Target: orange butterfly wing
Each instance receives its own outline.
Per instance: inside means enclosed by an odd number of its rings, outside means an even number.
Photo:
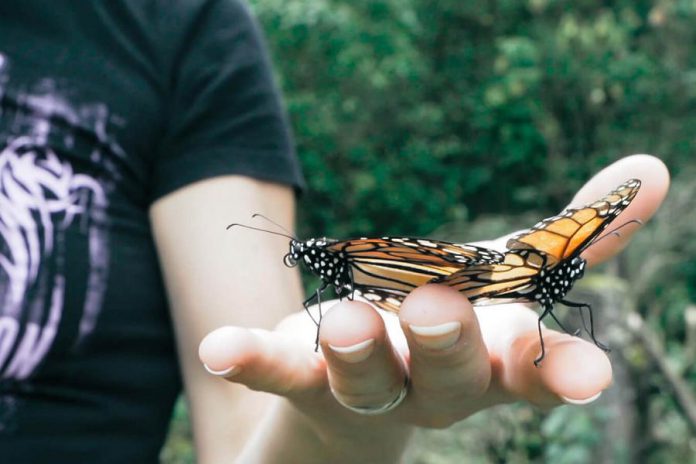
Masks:
[[[507,248],[511,250],[520,249],[532,249],[542,252],[558,261],[562,261],[570,257],[579,255],[630,203],[635,197],[641,185],[640,180],[632,179],[623,184],[600,200],[579,208],[570,208],[558,215],[541,221],[530,229],[510,239],[507,244]]]
[[[519,301],[531,301],[525,297],[536,289],[533,280],[542,270],[551,268],[578,255],[592,243],[601,233],[630,203],[635,197],[640,187],[640,180],[632,179],[623,184],[600,200],[580,208],[570,208],[558,215],[543,220],[530,229],[519,234],[510,239],[507,244],[508,251],[502,262],[489,264],[485,263],[468,266],[447,276],[436,278],[435,282],[445,284],[455,288],[477,304],[498,303],[502,300]]]
[[[505,300],[514,301],[524,300],[524,294],[533,289],[532,280],[547,264],[548,260],[545,255],[534,250],[516,250],[506,253],[504,262],[492,264],[482,264],[469,266],[443,278],[438,278],[434,282],[448,285],[465,295],[469,300],[478,305],[505,302]]]
[[[344,255],[346,260],[350,263],[354,290],[376,306],[389,311],[397,311],[403,298],[416,287],[423,285],[434,279],[450,275],[467,266],[476,263],[489,263],[503,261],[503,255],[499,252],[482,247],[425,239],[382,237],[384,238],[364,238],[341,241],[327,246],[327,251]]]

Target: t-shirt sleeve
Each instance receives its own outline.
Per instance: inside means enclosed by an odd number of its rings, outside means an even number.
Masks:
[[[173,60],[165,118],[167,122],[162,141],[157,150],[153,171],[152,200],[193,182],[214,176],[237,174],[289,185],[300,191],[304,184],[294,149],[288,122],[278,90],[274,83],[270,61],[260,29],[245,6],[236,0],[209,1],[189,27]]]

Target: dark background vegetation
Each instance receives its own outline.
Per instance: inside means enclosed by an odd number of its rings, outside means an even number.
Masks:
[[[602,337],[614,348],[610,355],[615,369],[615,385],[589,407],[563,407],[546,413],[524,405],[503,406],[477,415],[448,430],[422,433],[412,447],[408,463],[672,463],[696,463],[696,220],[694,210],[696,163],[692,157],[696,131],[696,3],[692,1],[505,0],[472,2],[457,0],[250,0],[267,36],[290,115],[309,188],[300,201],[299,236],[411,235],[470,240],[493,237],[533,223],[560,210],[587,178],[611,161],[632,153],[654,153],[668,164],[674,181],[664,208],[618,259],[591,274],[578,284],[576,295],[596,305]],[[193,462],[183,405],[177,411],[170,442],[163,459],[168,463]]]

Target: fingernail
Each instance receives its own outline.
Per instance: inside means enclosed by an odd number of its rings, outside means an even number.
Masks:
[[[456,344],[460,337],[461,329],[461,323],[458,321],[432,326],[418,326],[409,324],[409,327],[416,341],[425,348],[443,350],[450,348]]]
[[[598,399],[601,396],[602,392],[601,390],[599,393],[588,398],[584,399],[573,399],[563,396],[561,396],[561,398],[565,403],[575,405],[583,405],[591,403]]]
[[[329,344],[330,348],[339,359],[351,363],[358,363],[368,358],[374,349],[374,339],[371,338],[353,345],[344,347],[341,347]]]
[[[231,377],[237,374],[241,370],[239,365],[233,365],[226,369],[220,370],[215,370],[211,368],[206,364],[203,364],[206,371],[213,375],[220,377]]]

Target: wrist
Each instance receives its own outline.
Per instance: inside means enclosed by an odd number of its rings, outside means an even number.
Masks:
[[[399,462],[414,430],[413,426],[389,422],[379,417],[360,416],[349,411],[312,411],[310,406],[302,411],[285,399],[277,399],[238,460],[243,464],[281,462],[324,463],[329,462],[337,464],[360,462],[377,462],[384,463]]]

